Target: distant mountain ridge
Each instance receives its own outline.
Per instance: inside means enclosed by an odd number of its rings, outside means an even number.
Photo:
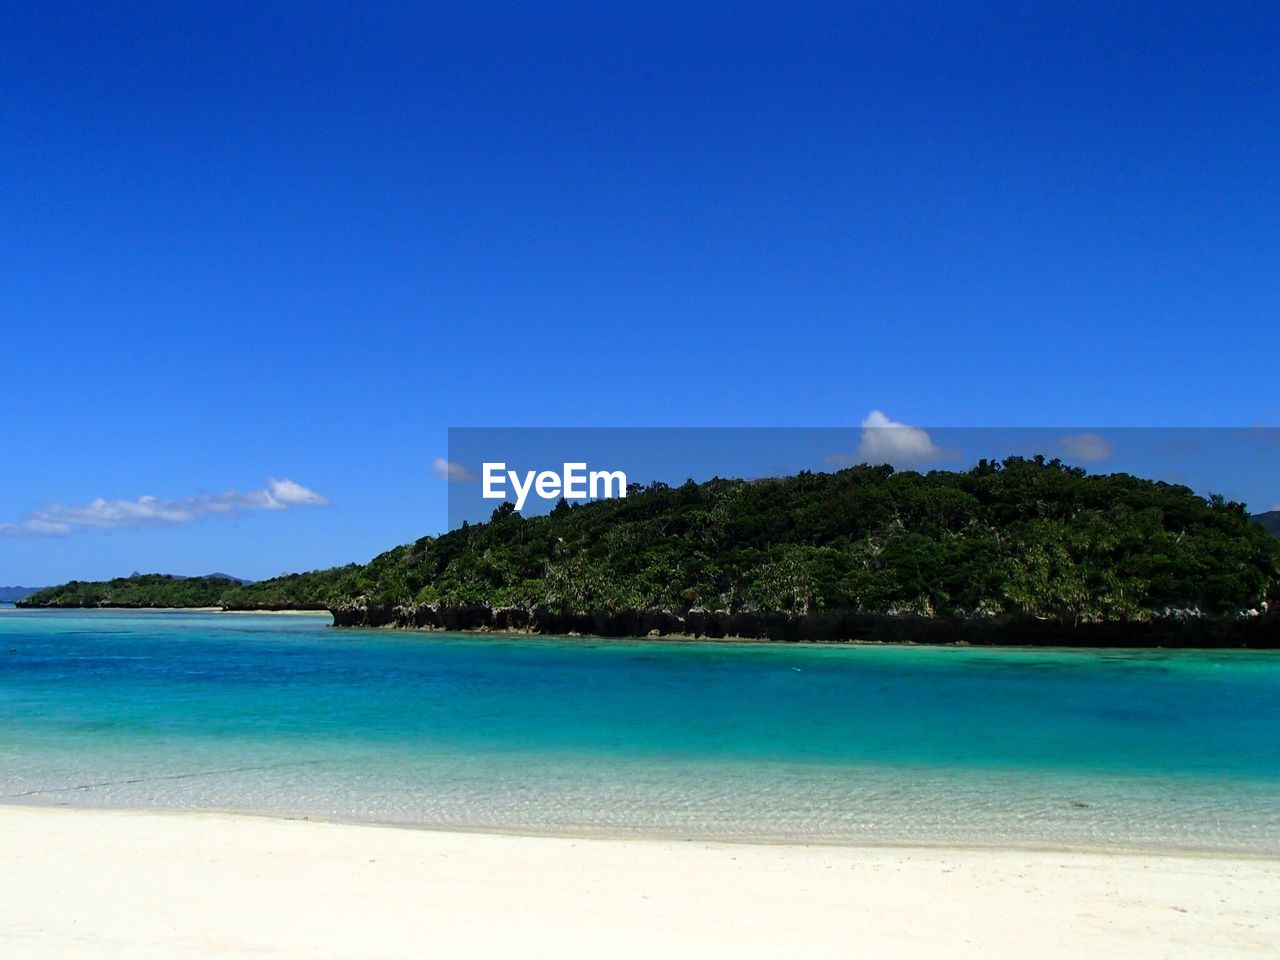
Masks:
[[[161,576],[176,580],[218,580],[229,581],[242,586],[251,584],[256,581],[248,579],[236,577],[228,574],[216,572],[211,574],[190,576],[171,574],[156,574],[151,576]],[[146,576],[138,571],[134,571],[129,578],[134,578]]]
[[[216,572],[209,574],[203,576],[207,579],[220,579],[232,581],[241,585],[248,585],[256,582],[249,579],[236,577],[225,573]]]
[[[5,586],[0,586],[0,603],[14,603],[27,597],[45,588],[41,587]]]
[[[1251,516],[1253,522],[1267,530],[1275,536],[1280,537],[1280,510],[1274,510]]]

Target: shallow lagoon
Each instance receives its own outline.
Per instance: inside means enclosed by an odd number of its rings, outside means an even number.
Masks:
[[[1153,847],[1280,852],[1280,656],[1276,652],[1071,650],[737,644],[487,637],[331,629],[327,617],[114,611],[5,611],[0,614],[0,790],[5,802],[232,809],[457,828],[826,842],[947,843]]]

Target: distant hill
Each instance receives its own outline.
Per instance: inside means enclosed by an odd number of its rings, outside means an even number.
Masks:
[[[207,579],[217,579],[229,581],[242,586],[254,583],[253,580],[237,577],[223,573],[212,573],[204,576]]]
[[[1275,510],[1251,516],[1252,521],[1267,530],[1275,536],[1280,537],[1280,510]]]
[[[41,607],[204,607],[218,606],[223,592],[243,585],[243,581],[224,575],[186,577],[164,574],[135,574],[129,577],[97,582],[72,581],[65,585],[37,590],[18,602],[18,606]]]
[[[0,586],[0,603],[12,603],[26,598],[44,588],[15,586]]]
[[[158,576],[166,576],[172,579],[177,580],[200,579],[228,581],[242,586],[252,584],[254,581],[248,579],[240,578],[224,573],[212,573],[205,575],[201,575],[193,577],[180,575],[155,575]],[[147,576],[135,570],[128,579]]]
[[[350,568],[339,568],[334,570],[287,575],[256,583],[252,581],[219,573],[195,577],[161,574],[135,574],[107,581],[72,581],[66,584],[34,591],[16,603],[23,607],[60,607],[83,608],[106,607],[142,608],[223,607],[230,609],[326,609],[333,585]]]

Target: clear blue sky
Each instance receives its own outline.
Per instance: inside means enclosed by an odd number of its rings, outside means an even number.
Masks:
[[[260,575],[354,560],[445,526],[445,485],[430,472],[451,425],[858,425],[872,408],[914,425],[1251,425],[1280,423],[1274,352],[1280,305],[1280,19],[1268,4],[614,4],[220,4],[11,5],[0,18],[0,282],[2,450],[0,524],[23,525],[44,505],[266,491],[269,477],[289,479],[328,499],[329,506],[249,510],[163,527],[0,537],[0,584],[97,577],[139,569]]]

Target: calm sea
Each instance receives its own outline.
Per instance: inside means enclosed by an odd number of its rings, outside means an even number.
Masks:
[[[228,809],[442,827],[754,840],[1170,847],[1280,853],[1280,656],[1273,652],[1091,651],[905,647],[813,647],[497,638],[331,629],[327,617],[0,610],[0,794],[6,803]]]

